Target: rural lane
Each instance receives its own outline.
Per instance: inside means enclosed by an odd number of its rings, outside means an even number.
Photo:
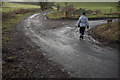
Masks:
[[[37,50],[42,50],[45,57],[63,67],[63,72],[64,70],[67,71],[72,77],[79,78],[117,78],[118,76],[118,50],[113,48],[96,45],[97,44],[102,44],[96,41],[91,37],[86,34],[84,40],[80,40],[79,37],[79,32],[78,28],[74,27],[77,21],[75,20],[50,20],[45,18],[46,13],[44,12],[42,13],[35,14],[25,19],[23,26],[23,31],[31,40],[34,43],[41,48]],[[106,20],[98,20],[96,21],[90,21],[89,24],[90,24],[90,28],[92,28],[100,24],[106,23]]]

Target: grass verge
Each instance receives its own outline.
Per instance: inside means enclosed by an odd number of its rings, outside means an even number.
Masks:
[[[116,2],[67,2],[67,5],[72,4],[73,4],[73,5],[76,9],[83,8],[87,10],[91,10],[95,11],[95,10],[99,9],[103,12],[109,12],[111,8],[112,10],[112,12],[116,12],[117,11],[116,6],[119,4]],[[63,2],[55,2],[55,5],[59,4],[61,8],[65,7],[65,3]]]
[[[111,22],[113,23],[108,23],[100,25],[95,28],[91,31],[90,30],[90,34],[92,37],[100,42],[102,42],[104,45],[116,48],[118,48],[118,47],[120,43],[120,30],[118,26],[118,22]]]
[[[118,41],[119,35],[120,37],[120,33],[118,29],[118,22],[115,22],[111,23],[103,24],[99,26],[95,29],[94,30],[95,33],[100,36],[107,40],[114,41]]]
[[[12,39],[10,35],[10,33],[13,29],[14,31],[14,26],[19,22],[26,16],[28,16],[39,12],[30,12],[32,13],[20,14],[16,15],[12,18],[6,20],[2,22],[2,39],[3,47],[6,46],[8,46],[10,43],[11,38]]]
[[[46,15],[48,17],[46,18],[53,19],[62,19],[63,18],[61,14],[61,10],[57,11],[54,11]],[[108,15],[101,14],[97,15],[88,15],[86,16],[90,19],[95,18],[93,19],[102,18],[107,18],[118,17],[118,15],[116,14]],[[75,15],[70,17],[68,18],[70,19],[79,19],[80,15]]]

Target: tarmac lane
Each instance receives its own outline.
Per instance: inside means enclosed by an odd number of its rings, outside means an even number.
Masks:
[[[37,46],[40,46],[40,51],[41,49],[44,53],[44,57],[45,56],[50,60],[62,66],[63,68],[63,70],[67,71],[72,77],[79,78],[117,78],[118,76],[118,50],[113,48],[100,46],[96,45],[97,42],[97,44],[101,44],[93,39],[92,37],[87,35],[87,32],[85,35],[83,40],[79,39],[79,31],[77,27],[75,27],[75,25],[77,21],[75,20],[50,20],[45,17],[45,12],[41,13],[39,13],[31,16],[25,20],[23,25],[24,27],[24,33],[30,38],[32,42],[36,43]],[[96,26],[108,22],[105,20],[98,20],[94,21],[89,21],[90,27],[90,28],[94,28]]]

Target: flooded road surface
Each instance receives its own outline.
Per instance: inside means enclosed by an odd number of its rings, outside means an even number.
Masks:
[[[62,66],[64,68],[61,70],[64,70],[68,72],[72,77],[81,78],[116,78],[118,74],[118,53],[117,49],[113,49],[108,47],[99,46],[95,44],[102,44],[96,41],[86,34],[84,38],[84,40],[80,40],[79,37],[79,32],[78,28],[75,27],[75,25],[77,21],[75,20],[50,20],[46,19],[45,14],[46,13],[39,13],[29,17],[29,18],[25,20],[24,27],[25,28],[24,31],[27,36],[38,46],[40,46],[40,50],[42,50],[45,56],[50,60]],[[96,21],[91,21],[89,22],[90,26],[90,28],[92,28],[100,24],[106,23],[106,20],[98,20]]]

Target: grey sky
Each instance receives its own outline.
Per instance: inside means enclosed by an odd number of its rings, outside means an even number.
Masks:
[[[35,1],[39,2],[43,1],[41,2],[45,1],[56,2],[118,2],[120,0],[0,0],[0,1],[7,2],[13,1],[22,2],[35,2]]]

